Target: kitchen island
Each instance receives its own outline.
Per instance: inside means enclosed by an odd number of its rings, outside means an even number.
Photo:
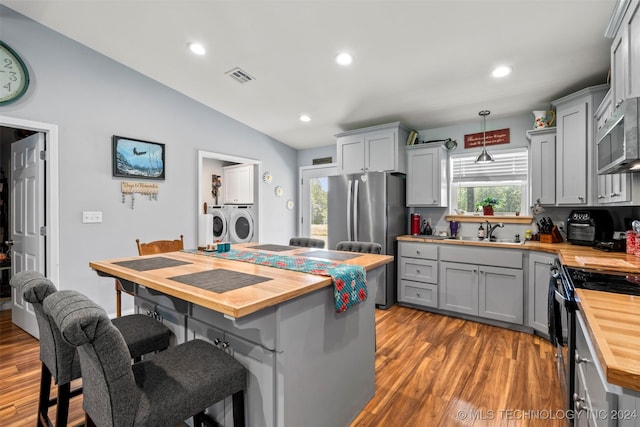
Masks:
[[[378,277],[384,273],[384,264],[394,261],[392,256],[361,254],[251,243],[243,245],[234,245],[234,249],[256,250],[260,247],[273,249],[260,251],[275,256],[297,256],[328,260],[365,267],[369,294],[366,300],[342,313],[336,313],[332,280],[328,277],[219,258],[205,254],[186,251],[92,262],[90,266],[101,275],[118,278],[125,288],[135,293],[137,310],[156,316],[169,325],[176,335],[176,342],[197,338],[209,340],[234,356],[249,370],[246,399],[247,426],[307,426],[348,425],[375,394],[375,298]],[[178,277],[224,271],[226,284],[236,281],[250,284],[218,292],[181,282]],[[213,406],[209,412],[222,425],[232,425],[230,400]]]

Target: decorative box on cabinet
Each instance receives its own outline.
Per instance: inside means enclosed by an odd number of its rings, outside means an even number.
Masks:
[[[427,307],[432,307],[436,308],[438,305],[438,263],[437,259],[438,255],[438,246],[432,244],[412,242],[398,242],[399,258],[398,280],[399,286],[399,301]]]
[[[444,207],[448,206],[447,151],[443,144],[439,143],[430,143],[432,144],[415,145],[406,147],[407,161],[407,169],[406,200],[407,206]]]
[[[545,205],[555,205],[556,199],[556,127],[526,131],[527,138],[530,142],[530,193],[531,205],[538,203]]]
[[[389,171],[406,173],[406,163],[403,148],[408,136],[409,130],[399,122],[395,122],[341,133],[337,135],[337,157],[339,174],[345,174],[362,173],[378,171]]]
[[[556,148],[556,205],[574,206],[591,205],[595,204],[594,190],[595,164],[593,156],[595,152],[594,143],[595,132],[594,111],[600,104],[608,88],[606,84],[587,88],[551,102],[556,108],[557,125]]]
[[[250,164],[243,164],[223,167],[223,177],[222,181],[223,197],[224,203],[231,204],[254,204],[254,165]]]

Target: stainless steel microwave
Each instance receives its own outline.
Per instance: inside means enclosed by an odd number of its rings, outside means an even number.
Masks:
[[[606,125],[597,133],[597,168],[598,174],[606,174],[632,172],[640,172],[640,145],[638,124],[640,120],[640,98],[627,98],[615,111],[613,115],[607,120]]]

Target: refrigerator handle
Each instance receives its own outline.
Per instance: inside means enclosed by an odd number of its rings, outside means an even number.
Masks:
[[[354,183],[355,183],[355,186],[353,202],[354,207],[353,209],[354,213],[353,217],[354,229],[354,236],[353,240],[358,242],[358,191],[359,181],[357,178]]]
[[[349,180],[348,184],[347,201],[347,237],[349,241],[352,239],[351,228],[351,222],[352,214],[351,216],[352,190],[352,180]]]

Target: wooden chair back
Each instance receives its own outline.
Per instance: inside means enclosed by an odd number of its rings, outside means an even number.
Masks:
[[[146,243],[141,243],[139,239],[136,240],[139,256],[163,253],[170,252],[179,251],[184,249],[183,236],[181,234],[180,239],[172,240],[159,240]]]

